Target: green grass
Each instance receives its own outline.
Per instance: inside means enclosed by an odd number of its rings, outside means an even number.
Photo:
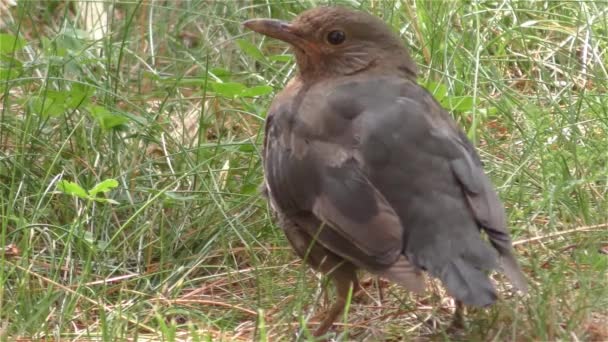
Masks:
[[[256,189],[261,181],[260,152],[263,120],[272,97],[295,72],[286,45],[243,31],[239,22],[258,15],[288,19],[317,1],[111,1],[109,34],[97,41],[88,39],[72,3],[19,0],[0,36],[0,336],[7,341],[18,337],[72,340],[94,339],[233,340],[292,340],[309,323],[312,327],[324,305],[323,280],[310,271],[292,253]],[[344,1],[380,16],[398,30],[421,68],[420,82],[435,93],[474,140],[505,203],[518,254],[532,287],[529,296],[511,295],[502,281],[502,300],[490,309],[469,310],[462,340],[608,340],[608,255],[599,251],[608,249],[608,3],[600,1],[475,2],[411,1]],[[370,297],[363,303],[352,303],[344,325],[336,329],[338,340],[452,339],[424,322],[430,317],[443,324],[450,319],[451,303],[438,286],[426,296],[413,296],[396,287],[367,278]]]

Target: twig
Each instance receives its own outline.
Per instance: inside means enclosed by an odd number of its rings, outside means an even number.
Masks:
[[[235,305],[223,302],[207,300],[199,299],[172,299],[156,298],[152,300],[154,301],[165,302],[171,304],[196,304],[226,307],[231,309],[235,309],[242,312],[246,313],[251,316],[257,317],[258,313],[252,310]]]
[[[608,228],[608,223],[603,223],[605,224],[601,224],[589,226],[585,226],[572,229],[553,233],[548,234],[531,238],[519,240],[513,242],[513,246],[516,246],[531,243],[538,242],[538,241],[555,237],[577,232],[591,231],[603,228]]]
[[[139,274],[126,274],[128,275],[123,275],[94,281],[83,284],[84,286],[103,285],[107,285],[111,283],[117,282],[139,276]]]

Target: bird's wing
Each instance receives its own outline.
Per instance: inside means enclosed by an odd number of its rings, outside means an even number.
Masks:
[[[527,282],[514,256],[511,238],[507,229],[504,208],[490,180],[483,171],[481,162],[475,150],[462,131],[458,131],[458,143],[463,157],[452,160],[451,167],[454,174],[462,186],[470,208],[478,223],[488,235],[490,241],[500,255],[503,270],[507,276],[513,283],[516,288],[523,292],[527,292]]]
[[[474,148],[455,123],[430,94],[411,81],[390,79],[381,81],[370,81],[361,88],[369,87],[358,96],[349,91],[357,103],[348,105],[353,108],[360,108],[362,113],[358,114],[360,143],[358,149],[362,157],[364,169],[369,170],[368,178],[385,197],[401,218],[405,228],[405,253],[414,264],[427,270],[444,281],[457,298],[475,305],[483,305],[493,301],[494,291],[483,271],[495,268],[496,255],[480,237],[479,230],[483,229],[500,256],[504,272],[518,289],[526,291],[526,283],[512,252],[511,241],[506,227],[504,209],[490,181],[484,172],[479,158]],[[370,94],[383,93],[387,95],[380,101]]]
[[[308,234],[328,249],[353,263],[401,284],[413,291],[420,292],[424,291],[424,279],[419,269],[412,266],[403,255],[403,229],[399,217],[384,197],[366,177],[350,143],[319,134],[328,122],[319,121],[311,125],[302,113],[292,112],[294,106],[290,102],[286,106],[272,105],[267,123],[264,156],[265,178],[272,205],[276,210],[296,221],[308,212],[320,219],[321,225],[301,224]],[[343,137],[348,140],[353,137]]]

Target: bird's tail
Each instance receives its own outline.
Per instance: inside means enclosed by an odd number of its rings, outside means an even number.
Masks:
[[[467,305],[482,307],[492,304],[497,300],[497,294],[495,288],[488,275],[489,271],[498,267],[498,256],[495,250],[477,234],[472,233],[462,236],[458,239],[435,239],[432,244],[425,246],[411,254],[411,259],[413,263],[426,270],[432,275],[440,279],[451,296]]]
[[[461,258],[456,258],[445,265],[438,276],[446,287],[450,295],[468,305],[483,307],[495,303],[497,296],[496,291],[488,276],[485,271],[475,267],[469,262]]]
[[[500,258],[503,273],[505,274],[515,288],[523,293],[527,293],[527,281],[514,255],[511,239],[509,235],[505,231],[486,228],[485,230],[493,247],[498,251]]]

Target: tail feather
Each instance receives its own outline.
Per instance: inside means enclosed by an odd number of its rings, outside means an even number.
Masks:
[[[502,254],[500,258],[503,272],[507,277],[515,288],[523,293],[527,293],[528,290],[527,281],[518,263],[515,259],[512,253],[507,254]]]
[[[492,244],[499,254],[503,273],[504,273],[516,289],[524,293],[527,293],[527,281],[514,255],[510,236],[505,231],[493,229],[485,229],[489,237]]]
[[[474,226],[470,234],[463,234],[457,237],[447,236],[443,239],[435,239],[432,244],[423,245],[423,249],[420,249],[421,244],[415,245],[406,256],[415,265],[427,271],[433,276],[439,278],[451,296],[467,305],[482,307],[493,304],[497,298],[497,293],[487,273],[499,266],[499,253],[482,239]]]
[[[455,299],[459,300],[468,305],[482,307],[493,304],[497,298],[496,290],[485,272],[473,266],[462,258],[458,258],[449,262],[442,270],[439,276],[449,292]]]

